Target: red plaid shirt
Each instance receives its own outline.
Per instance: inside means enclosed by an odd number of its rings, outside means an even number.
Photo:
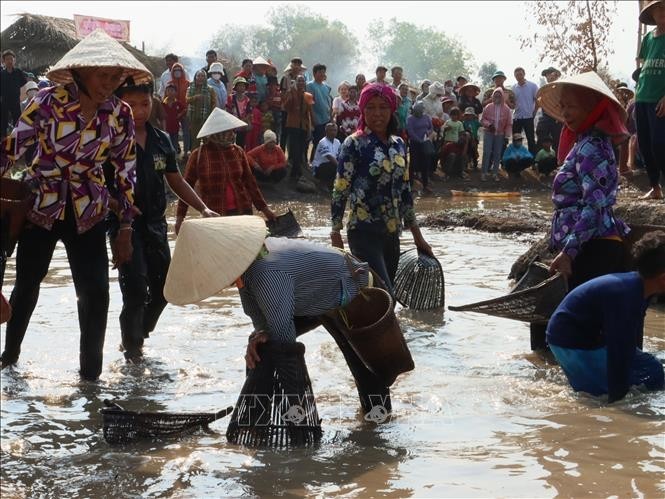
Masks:
[[[200,196],[207,207],[221,215],[225,215],[228,210],[226,199],[227,185],[231,187],[235,196],[234,208],[240,212],[251,211],[253,205],[260,211],[268,207],[258,187],[244,150],[238,146],[222,147],[213,143],[207,143],[192,152],[188,161],[184,177],[187,182],[193,187],[198,184]],[[178,217],[185,217],[189,205],[179,200],[176,213]]]

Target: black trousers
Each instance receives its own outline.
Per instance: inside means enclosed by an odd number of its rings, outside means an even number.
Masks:
[[[161,314],[167,303],[163,293],[166,277],[171,260],[167,237],[166,220],[162,222],[152,223],[148,226],[142,223],[134,223],[135,228],[132,235],[133,252],[131,261],[121,266],[119,270],[119,283],[123,300],[122,310],[119,317],[122,342],[126,358],[141,356],[144,340],[154,329]]]
[[[314,176],[324,185],[331,190],[332,189],[337,172],[337,165],[331,162],[326,162],[320,164],[315,170]]]
[[[428,180],[430,171],[434,162],[432,155],[425,153],[424,142],[410,141],[411,159],[411,170],[410,172],[411,182],[413,182],[414,172],[418,172],[420,174],[420,178],[423,188],[428,187]]]
[[[326,123],[319,125],[315,125],[312,134],[312,145],[313,145],[310,156],[310,163],[314,160],[315,153],[319,142],[325,135],[325,131]]]
[[[535,139],[534,120],[533,118],[528,118],[524,119],[515,119],[513,122],[513,133],[522,133],[523,130],[527,139],[529,151],[535,156],[536,152],[537,152]]]
[[[524,158],[516,159],[512,158],[505,161],[504,165],[504,169],[510,174],[519,176],[520,172],[525,169],[533,165],[533,159],[529,158]]]
[[[291,128],[293,127],[285,129],[287,130],[288,144],[288,154],[291,165],[291,169],[290,176],[293,178],[297,178],[301,176],[302,172],[302,166],[304,159],[305,149],[307,141],[307,134],[305,130],[298,128]]]
[[[14,102],[7,102],[5,98],[0,107],[0,137],[5,137],[12,130],[8,130],[9,126],[14,127],[21,113],[20,102],[18,99]]]
[[[538,162],[537,168],[540,173],[547,175],[558,168],[557,161],[555,157],[550,157],[542,160]]]
[[[269,183],[276,183],[282,180],[286,176],[287,172],[287,168],[281,168],[276,170],[273,170],[268,174],[259,169],[253,169],[254,175],[257,181]]]
[[[390,293],[393,294],[393,284],[398,264],[400,253],[400,244],[397,232],[393,233],[383,232],[368,231],[360,229],[353,229],[348,231],[347,235],[350,249],[352,254],[360,260],[368,263],[370,267],[379,275],[386,285]]]
[[[16,257],[16,281],[10,300],[13,309],[11,320],[7,323],[5,349],[1,357],[4,364],[17,362],[20,353],[21,345],[31,317],[38,300],[41,281],[46,276],[56,244],[60,240],[64,243],[76,292],[80,333],[80,375],[87,379],[96,379],[102,371],[103,351],[109,301],[109,281],[105,226],[105,222],[101,222],[81,235],[77,233],[74,215],[70,204],[68,204],[64,221],[56,221],[51,231],[33,225],[27,226],[19,238]],[[58,315],[58,311],[48,311],[55,320]]]

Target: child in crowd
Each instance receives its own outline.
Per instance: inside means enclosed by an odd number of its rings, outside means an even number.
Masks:
[[[499,181],[498,170],[501,157],[501,153],[505,139],[509,138],[512,131],[512,111],[505,102],[504,91],[500,88],[496,88],[492,93],[491,102],[485,106],[480,121],[484,129],[483,144],[483,159],[481,181],[487,181],[487,175],[491,170],[495,181]]]
[[[467,147],[466,134],[464,134],[464,126],[461,120],[461,112],[459,108],[453,107],[450,111],[450,119],[444,123],[443,130],[444,134],[443,141],[443,146],[441,150],[441,161],[443,168],[445,174],[450,177],[457,177],[466,178],[463,169],[465,163],[463,159],[467,153]]]
[[[248,151],[258,146],[260,141],[263,114],[259,106],[259,99],[257,93],[252,93],[249,97],[249,103],[251,120],[250,123],[251,125],[246,137],[245,150]]]
[[[337,173],[337,159],[341,146],[340,141],[336,138],[338,130],[336,123],[328,123],[325,128],[325,136],[321,139],[317,145],[312,165],[314,176],[332,191],[332,187]]]
[[[338,138],[342,141],[349,135],[353,134],[356,131],[361,114],[357,99],[358,95],[358,91],[356,87],[350,87],[347,100],[341,103],[341,111],[337,116],[337,122],[339,129],[338,134]]]
[[[165,96],[163,100],[163,106],[166,118],[165,121],[165,130],[168,134],[171,140],[173,146],[177,153],[180,154],[181,150],[179,142],[180,122],[187,112],[187,108],[177,99],[177,90],[175,86],[176,85],[168,84],[165,90]]]
[[[252,108],[250,104],[250,99],[247,93],[248,84],[246,79],[242,77],[236,77],[233,81],[233,92],[228,97],[226,108],[227,111],[240,119],[250,125],[252,117]],[[236,144],[244,148],[247,134],[247,129],[236,131]]]
[[[476,169],[478,168],[479,155],[478,151],[479,137],[478,133],[480,126],[480,122],[476,113],[473,107],[467,107],[464,112],[463,119],[464,130],[467,132],[468,141],[467,152],[468,150],[468,155],[473,162],[473,168]]]
[[[270,130],[275,131],[274,122],[274,118],[270,110],[268,101],[264,100],[259,103],[259,110],[261,114],[261,132],[259,137],[262,139],[265,131]]]
[[[538,173],[543,177],[547,177],[552,171],[556,170],[557,166],[556,152],[552,147],[553,141],[550,136],[546,136],[541,140],[542,148],[536,155],[535,160],[535,166]]]
[[[503,164],[504,168],[510,177],[521,178],[521,171],[532,166],[534,163],[534,159],[531,153],[523,144],[523,136],[517,132],[513,137],[512,143],[507,147],[503,155]]]
[[[272,128],[279,138],[281,134],[282,114],[282,99],[278,79],[275,77],[269,76],[267,86],[268,91],[267,100],[273,120]]]

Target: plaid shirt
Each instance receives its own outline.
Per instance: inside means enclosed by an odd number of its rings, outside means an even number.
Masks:
[[[240,212],[251,211],[253,205],[260,211],[268,207],[258,187],[244,150],[236,145],[225,147],[208,142],[195,150],[189,158],[184,177],[187,182],[193,187],[198,183],[201,198],[208,207],[221,215],[225,215],[227,211],[227,204],[225,199],[227,184],[231,186],[235,196],[236,209]],[[189,205],[180,200],[177,207],[177,217],[185,217]]]
[[[87,124],[82,125],[80,104],[76,84],[42,89],[33,99],[21,116],[11,135],[6,138],[1,150],[0,169],[1,175],[33,145],[37,145],[36,157],[24,173],[24,180],[30,184],[36,196],[32,210],[26,216],[31,222],[50,231],[56,220],[64,220],[66,203],[70,197],[76,219],[78,233],[83,233],[105,218],[108,208],[109,193],[105,185],[102,165],[108,160],[114,167],[118,191],[116,196],[122,213],[121,222],[129,223],[134,217],[134,190],[136,175],[136,155],[134,121],[129,106],[116,97],[112,97],[99,106],[95,115]]]

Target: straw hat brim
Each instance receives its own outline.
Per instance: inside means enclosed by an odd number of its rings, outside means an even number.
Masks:
[[[238,128],[246,127],[248,124],[230,113],[219,108],[214,108],[204,123],[196,137],[198,139],[211,135]]]
[[[596,73],[592,71],[562,79],[556,81],[542,86],[537,92],[536,97],[539,104],[547,114],[559,121],[564,122],[563,116],[561,110],[560,99],[562,89],[568,86],[590,89],[609,99],[625,121],[627,117],[627,113],[614,94]]]
[[[164,295],[168,302],[178,305],[195,303],[205,299],[230,286],[242,275],[257,257],[264,242],[267,232],[264,220],[256,216],[231,216],[186,220],[182,225],[176,243],[164,288]]]
[[[97,29],[81,41],[62,57],[50,70],[46,76],[50,81],[61,84],[67,84],[73,81],[71,70],[81,68],[102,68],[123,69],[122,81],[131,76],[137,84],[146,83],[152,79],[152,75],[149,70],[117,41],[100,29]]]
[[[258,66],[262,65],[265,66],[269,66],[271,65],[267,60],[260,56],[253,60],[253,66]]]
[[[662,2],[662,0],[652,0],[645,5],[641,11],[639,17],[640,22],[646,25],[657,25],[653,17],[652,12],[653,7]]]
[[[476,85],[471,83],[467,83],[460,88],[460,92],[461,91],[468,88],[473,88],[476,92],[480,92],[480,88]]]

